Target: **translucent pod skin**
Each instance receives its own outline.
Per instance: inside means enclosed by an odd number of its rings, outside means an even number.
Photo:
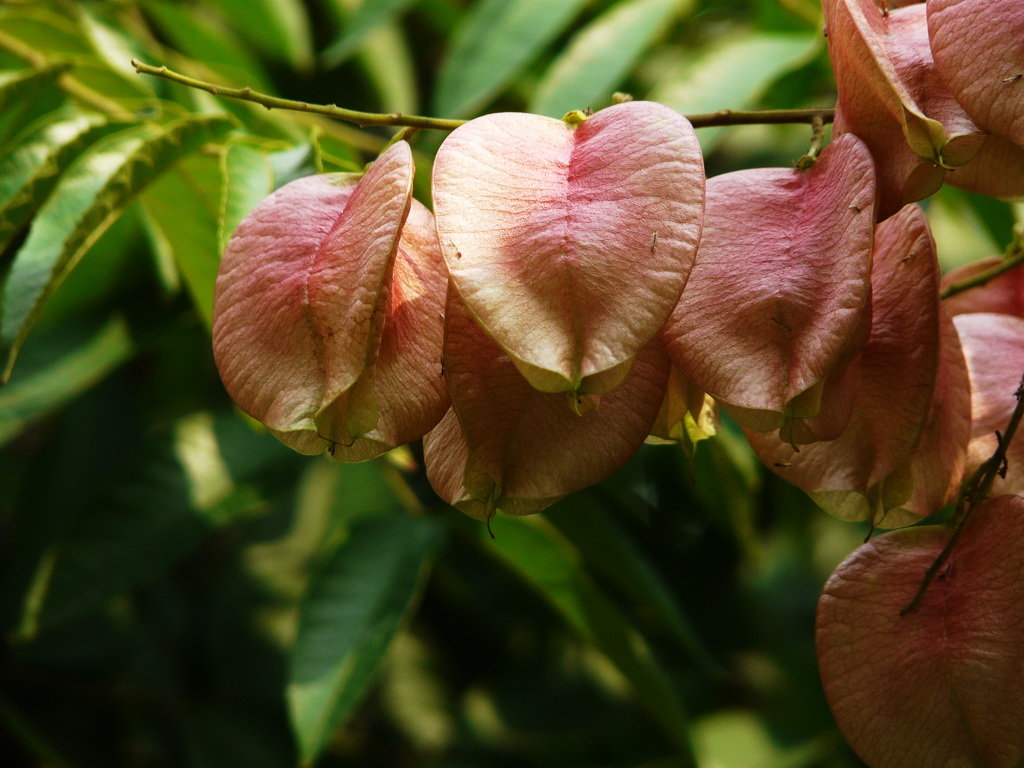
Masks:
[[[947,562],[916,611],[901,616],[919,588],[923,575],[949,541],[950,530],[944,526],[920,526],[882,534],[856,550],[834,572],[823,589],[817,612],[817,655],[823,687],[836,721],[848,742],[871,768],[1016,768],[1024,755],[1024,685],[1024,635],[1020,630],[1024,612],[1024,498],[1005,495],[989,499],[973,512]]]
[[[362,177],[346,173],[306,177],[284,186],[256,207],[237,229],[224,252],[215,300],[213,334],[215,359],[228,392],[243,410],[266,425],[279,439],[302,453],[330,452],[340,460],[364,460],[422,435],[440,420],[449,402],[440,377],[443,300],[446,276],[430,212],[411,198],[413,166],[409,146],[402,142],[388,149]]]
[[[1024,319],[1024,265],[1018,265],[978,286],[972,287],[943,300],[943,305],[951,315],[985,312],[1013,315]],[[953,270],[943,276],[942,287],[944,291],[955,284],[968,280],[1004,263],[1004,259],[1000,257],[991,257],[976,261]]]
[[[689,121],[664,105],[639,101],[613,106],[584,119],[562,121],[531,114],[503,113],[480,117],[454,131],[442,145],[434,165],[433,190],[439,235],[452,280],[470,312],[533,386],[545,392],[605,393],[624,380],[636,355],[655,336],[676,303],[687,279],[700,236],[704,202],[704,172],[701,150]]]
[[[839,438],[801,447],[798,452],[775,436],[747,431],[749,441],[765,465],[791,483],[805,490],[825,510],[844,519],[869,520],[878,527],[899,527],[931,514],[955,496],[963,469],[969,432],[969,389],[963,355],[951,320],[940,306],[938,294],[939,274],[934,246],[924,215],[918,206],[910,206],[877,227],[872,273],[871,332],[858,360],[859,378],[852,398],[853,416]]]
[[[597,483],[617,470],[640,448],[656,420],[665,392],[670,363],[657,340],[642,348],[625,379],[613,390],[601,396],[586,395],[585,407],[567,408],[571,393],[544,393],[531,386],[503,350],[480,329],[453,289],[449,295],[446,313],[445,372],[454,407],[423,442],[428,479],[440,496],[471,516],[484,520],[498,511],[515,516],[537,512],[569,493]]]
[[[1017,0],[929,0],[927,4],[927,25],[935,64],[942,81],[969,115],[984,129],[998,135],[1019,146],[1024,146],[1024,50],[1020,43],[1024,36],[1024,6]]]
[[[673,360],[698,388],[712,395],[743,427],[766,432],[781,430],[782,439],[793,444],[837,437],[850,417],[847,367],[865,341],[869,316],[871,252],[874,229],[874,167],[868,148],[854,136],[843,136],[828,147],[811,170],[759,169],[731,173],[709,179],[704,232],[695,265],[681,299],[661,335]]]
[[[1005,430],[1017,402],[1015,395],[1024,373],[1024,319],[1012,315],[989,313],[971,313],[955,316],[954,321],[964,350],[971,387],[970,413],[971,417],[971,437],[965,474],[970,475],[995,452],[998,443],[996,433]],[[1024,494],[1024,434],[1019,429],[1007,449],[1007,462],[1005,474],[997,477],[993,484],[994,493]]]
[[[878,167],[879,220],[884,220],[905,204],[925,198],[937,191],[944,181],[979,193],[1004,197],[1024,195],[1024,151],[978,124],[950,89],[936,64],[929,38],[929,16],[932,4],[913,4],[884,11],[876,0],[826,0],[824,4],[830,58],[835,69],[838,94],[835,134],[855,133],[869,145]],[[973,30],[964,37],[974,38]]]

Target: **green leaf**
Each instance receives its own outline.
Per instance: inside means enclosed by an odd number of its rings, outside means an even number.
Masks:
[[[313,143],[295,145],[288,149],[272,152],[269,157],[273,173],[275,189],[297,179],[318,173],[317,162],[317,151]]]
[[[79,27],[96,55],[111,68],[138,79],[130,62],[132,58],[145,56],[148,51],[140,40],[133,39],[127,31],[105,21],[97,10],[85,4],[76,4],[73,8]]]
[[[348,539],[340,546],[311,583],[302,606],[299,632],[292,653],[287,698],[302,765],[312,765],[334,731],[353,710],[385,655],[387,648],[415,601],[441,537],[441,530],[436,521],[397,514],[363,518],[352,525]]]
[[[36,51],[63,55],[67,57],[88,56],[94,53],[93,48],[72,19],[52,12],[42,7],[27,4],[5,7],[0,14],[0,31],[30,46]]]
[[[74,619],[97,608],[109,599],[160,576],[211,531],[259,511],[265,503],[262,486],[294,472],[296,456],[267,434],[256,434],[233,414],[217,418],[206,412],[198,412],[178,420],[169,433],[152,440],[125,475],[81,510],[62,537],[50,544],[38,564],[26,597],[17,635],[27,641],[40,630]]]
[[[750,108],[774,81],[808,61],[819,51],[822,44],[820,35],[812,33],[771,33],[750,32],[734,34],[720,40],[693,56],[675,72],[666,76],[648,96],[651,100],[663,103],[684,114],[711,112],[724,108],[739,109]],[[705,152],[711,151],[721,134],[722,128],[710,128],[699,131],[699,139]]]
[[[764,470],[739,427],[727,414],[722,414],[722,427],[714,438],[702,441],[694,454],[688,471],[680,459],[680,472],[690,472],[695,494],[708,517],[717,521],[725,528],[733,531],[745,559],[750,563],[758,563],[763,551],[762,537],[757,528],[758,502],[764,481]]]
[[[12,238],[17,234],[55,186],[61,172],[87,147],[100,138],[120,128],[125,128],[124,124],[106,122],[99,118],[66,112],[50,115],[32,126],[19,144],[8,154],[0,159],[0,251],[4,250]]]
[[[208,0],[210,5],[219,9],[225,18],[251,46],[269,58],[287,63],[293,68],[304,71],[311,69],[313,60],[309,17],[301,0]]]
[[[310,139],[315,155],[318,172],[360,172],[363,167],[360,156],[351,145],[335,136],[319,131],[313,131]]]
[[[7,109],[26,97],[41,86],[52,82],[63,73],[69,69],[70,65],[65,63],[51,65],[37,69],[24,69],[0,71],[0,109]]]
[[[460,117],[475,113],[496,95],[548,44],[567,27],[584,4],[586,0],[482,0],[473,6],[455,38],[439,73],[434,109],[436,114],[447,117]]]
[[[143,5],[154,24],[177,48],[223,75],[229,82],[266,91],[271,88],[270,81],[261,65],[230,29],[226,28],[201,7],[192,7],[163,0],[146,0]]]
[[[78,13],[59,15],[44,8],[27,5],[6,10],[0,17],[0,32],[38,54],[43,53],[49,58],[71,61],[74,65],[67,75],[101,96],[114,102],[122,100],[127,109],[141,102],[152,101],[152,92],[147,84],[131,73],[126,61],[116,69],[104,57],[110,54],[108,50],[101,50],[77,20]]]
[[[180,159],[209,141],[219,138],[230,128],[230,123],[221,117],[196,117],[179,120],[167,126],[140,126],[107,137],[81,156],[65,173],[31,225],[27,239],[17,254],[0,293],[0,358],[3,372],[0,381],[7,381],[19,349],[47,300],[81,257],[138,193]]]
[[[328,67],[337,66],[356,51],[370,32],[393,19],[410,5],[414,0],[365,0],[358,7],[342,34],[323,51],[320,57],[324,65]]]
[[[484,544],[537,590],[562,616],[570,625],[602,651],[632,685],[638,699],[644,703],[672,741],[687,754],[692,750],[689,740],[689,720],[681,700],[658,666],[641,636],[633,630],[628,620],[582,568],[580,553],[545,519],[535,516],[528,518],[503,517],[494,524],[495,538]]]
[[[642,606],[656,616],[662,626],[673,636],[680,646],[707,675],[713,677],[722,675],[722,669],[711,656],[687,617],[683,614],[668,585],[636,544],[610,514],[599,505],[584,502],[590,494],[578,494],[573,505],[557,505],[547,513],[548,520],[579,549],[589,567],[630,597],[633,604]]]
[[[170,255],[174,265],[183,277],[197,308],[207,327],[211,326],[215,283],[221,255],[220,232],[220,212],[223,181],[219,158],[210,156],[194,156],[184,159],[150,186],[140,197],[151,236],[158,239],[162,253]]]
[[[230,142],[225,147],[221,155],[222,190],[220,202],[220,214],[218,226],[218,237],[221,253],[239,223],[258,203],[274,191],[273,169],[266,152],[254,146],[238,142]]]
[[[926,210],[939,250],[940,265],[945,270],[968,263],[974,260],[998,254],[1012,239],[1015,220],[1012,206],[1009,202],[959,189],[946,184],[928,202]]]
[[[0,389],[0,446],[16,437],[34,421],[53,412],[104,377],[129,357],[133,349],[127,327],[122,319],[113,319],[88,336],[84,342],[64,331],[59,334],[59,338],[30,366],[26,365],[8,385]]]
[[[8,732],[30,753],[40,765],[52,766],[52,768],[73,768],[73,763],[63,757],[50,743],[43,730],[28,718],[16,711],[4,697],[0,697],[0,721]]]
[[[553,63],[542,78],[529,108],[532,112],[559,117],[572,110],[603,105],[609,100],[614,90],[626,77],[645,50],[662,35],[681,14],[691,9],[694,0],[626,0],[615,5],[574,36],[568,47]]]
[[[7,151],[5,144],[10,137],[18,132],[26,119],[31,120],[33,103],[41,92],[51,91],[56,92],[54,85],[59,77],[70,67],[66,64],[57,64],[38,69],[0,70],[0,157]]]
[[[368,34],[360,51],[359,62],[373,86],[381,109],[387,112],[401,112],[414,113],[419,111],[417,79],[414,61],[400,27],[392,22],[378,27]]]

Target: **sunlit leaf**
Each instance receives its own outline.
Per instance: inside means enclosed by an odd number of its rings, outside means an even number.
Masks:
[[[25,243],[18,252],[0,294],[0,352],[4,358],[2,380],[9,376],[19,349],[46,301],[91,245],[121,213],[134,196],[181,158],[224,133],[231,123],[218,117],[198,117],[179,120],[165,127],[145,126],[131,129],[109,136],[80,157],[62,176],[51,196],[34,220]]]
[[[24,116],[30,113],[33,101],[41,90],[49,90],[57,80],[68,68],[68,64],[57,64],[37,69],[0,70],[0,146],[6,153],[6,140],[17,131]]]
[[[162,0],[146,0],[143,6],[161,32],[171,40],[176,47],[228,78],[233,82],[262,90],[270,90],[270,81],[260,64],[248,49],[241,44],[230,28],[223,28],[205,8]]]
[[[215,282],[220,260],[220,198],[222,185],[221,170],[218,158],[209,156],[194,156],[185,159],[161,177],[142,193],[140,200],[153,235],[161,240],[161,245],[172,258],[192,296],[196,307],[207,326],[211,325]]]
[[[145,88],[148,84],[136,77],[131,62],[132,58],[141,56],[146,50],[141,41],[132,38],[127,31],[108,21],[95,8],[85,4],[76,4],[73,9],[80,28],[94,51],[108,66],[129,76]]]
[[[441,530],[435,521],[398,515],[368,517],[353,523],[349,535],[312,580],[303,603],[298,636],[292,651],[287,695],[290,718],[299,746],[301,765],[311,765],[323,749],[334,730],[343,723],[361,697],[376,672],[394,636],[415,601],[441,537]]]
[[[97,118],[69,113],[59,113],[38,123],[11,152],[0,158],[0,251],[2,251],[47,197],[57,182],[60,175],[83,150],[98,139],[124,126]]]
[[[270,195],[274,188],[274,174],[267,153],[257,147],[239,142],[229,142],[221,154],[221,169],[223,184],[220,202],[220,215],[218,225],[218,238],[221,253],[240,222],[261,200]]]
[[[363,168],[357,150],[353,146],[337,136],[317,131],[310,139],[317,159],[317,168],[322,172],[358,172]]]
[[[452,41],[451,47],[439,73],[433,111],[439,116],[458,117],[475,113],[506,86],[508,82],[568,25],[584,4],[586,0],[483,0],[473,6]]]
[[[751,107],[772,83],[783,75],[810,60],[822,45],[820,38],[812,33],[776,33],[748,31],[729,35],[698,51],[679,69],[663,75],[660,82],[649,94],[650,99],[667,105],[684,114],[712,112],[724,108],[738,109]],[[713,149],[725,129],[707,128],[700,131],[698,137],[705,152]]]
[[[61,63],[37,69],[0,70],[0,108],[7,108],[16,101],[24,98],[33,91],[44,84],[52,82],[69,68],[68,64]]]
[[[42,53],[55,60],[69,60],[74,65],[68,72],[67,77],[88,88],[96,99],[106,100],[112,107],[148,101],[153,97],[149,85],[133,75],[125,67],[113,67],[104,57],[109,52],[100,50],[78,22],[77,14],[57,13],[41,4],[16,4],[0,9],[0,30],[17,46],[23,46],[38,54]]]
[[[381,110],[389,112],[419,112],[419,102],[416,64],[401,28],[396,23],[388,23],[378,27],[368,34],[359,53],[359,61],[368,78],[373,85]]]
[[[692,7],[692,0],[622,0],[577,34],[564,52],[555,60],[542,78],[530,104],[530,111],[558,118],[571,110],[603,106],[608,102],[615,87],[619,85],[645,50],[666,31],[674,20]]]

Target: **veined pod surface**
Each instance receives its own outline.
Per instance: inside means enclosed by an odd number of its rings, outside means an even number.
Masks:
[[[402,141],[388,149],[363,176],[334,174],[307,177],[287,184],[257,206],[239,226],[226,248],[218,278],[213,333],[215,358],[227,389],[240,408],[269,427],[282,441],[303,453],[331,452],[338,459],[363,460],[422,435],[440,420],[449,402],[440,377],[443,302],[446,276],[430,212],[412,198],[412,157],[408,145]]]
[[[534,387],[547,392],[599,393],[609,391],[624,379],[636,355],[654,337],[675,305],[689,273],[700,236],[704,202],[704,171],[700,147],[689,121],[664,105],[639,101],[616,105],[585,118],[558,120],[531,114],[503,113],[480,117],[454,131],[443,144],[434,164],[433,190],[439,237],[454,285],[474,318],[502,348]]]

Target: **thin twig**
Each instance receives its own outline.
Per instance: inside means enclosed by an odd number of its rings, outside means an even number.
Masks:
[[[466,121],[444,119],[398,113],[373,113],[343,108],[335,105],[321,105],[276,97],[261,93],[247,87],[237,88],[223,86],[184,75],[169,69],[165,66],[155,67],[144,63],[135,58],[130,61],[137,73],[157,76],[190,87],[206,91],[216,96],[227,97],[259,104],[268,109],[282,109],[323,115],[362,126],[401,126],[453,130]]]
[[[374,113],[348,109],[332,105],[322,105],[275,97],[246,88],[226,87],[184,75],[162,66],[158,67],[133,59],[131,63],[138,73],[160,77],[182,85],[206,91],[214,95],[257,103],[268,109],[281,109],[318,114],[363,126],[402,126],[414,128],[450,131],[464,124],[466,120],[439,118],[399,113]],[[694,128],[756,124],[829,123],[834,119],[834,109],[794,109],[786,110],[742,111],[724,110],[687,116]]]
[[[1013,240],[1007,250],[1002,261],[979,273],[963,280],[949,285],[941,294],[942,299],[949,298],[972,288],[980,286],[984,284],[1024,262],[1024,237],[1020,233],[1016,233]]]
[[[835,110],[830,108],[811,108],[809,109],[760,110],[741,111],[737,110],[721,110],[711,113],[684,115],[695,128],[766,124],[796,124],[805,123],[813,125],[816,120],[820,120],[823,125],[834,122]]]
[[[1014,394],[1017,402],[1005,431],[1000,436],[997,432],[998,443],[993,455],[977,469],[963,485],[956,510],[948,525],[955,526],[949,541],[927,570],[920,586],[911,602],[899,614],[904,616],[916,610],[920,605],[928,589],[951,555],[959,539],[972,512],[986,499],[997,476],[1002,475],[1007,459],[1006,453],[1024,416],[1024,375],[1021,380]]]

